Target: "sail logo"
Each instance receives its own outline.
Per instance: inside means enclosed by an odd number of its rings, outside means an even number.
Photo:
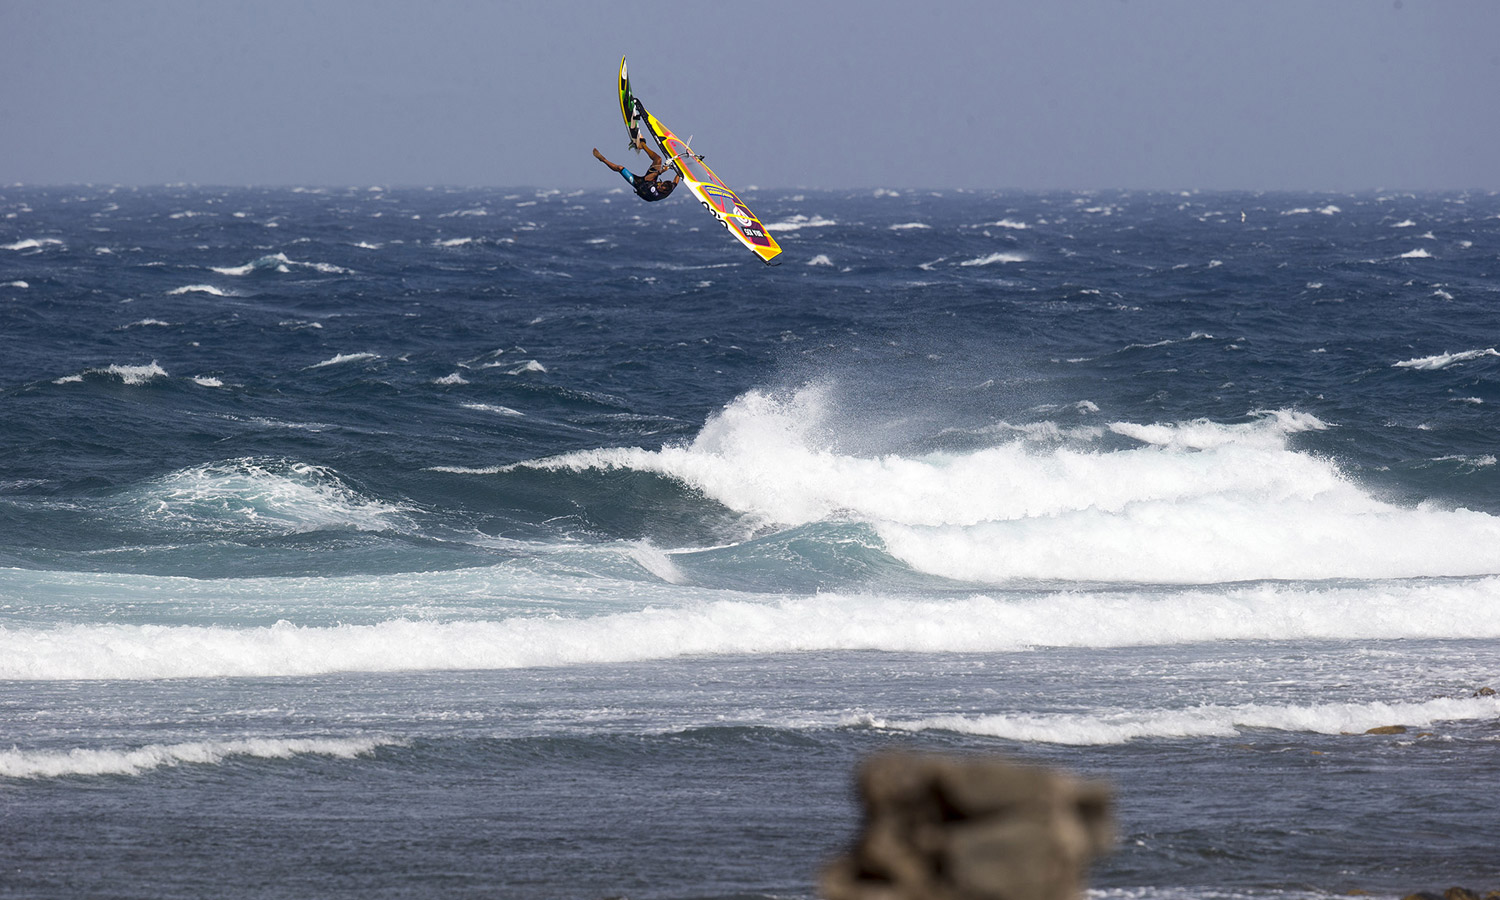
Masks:
[[[769,246],[770,242],[761,223],[745,210],[745,214],[739,217],[741,230],[747,238],[757,245]]]
[[[745,238],[756,245],[769,246],[770,241],[761,224],[732,191],[710,184],[703,184],[703,192],[712,202],[708,200],[703,201],[703,205],[717,216],[727,229],[731,227],[730,218],[734,221]]]

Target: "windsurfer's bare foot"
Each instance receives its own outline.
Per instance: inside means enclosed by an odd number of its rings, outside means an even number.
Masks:
[[[595,158],[601,161],[606,161],[604,156],[602,154],[597,148],[594,148],[592,152]]]

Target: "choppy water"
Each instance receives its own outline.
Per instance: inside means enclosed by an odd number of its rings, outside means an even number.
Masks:
[[[1500,196],[747,193],[786,249],[783,266],[763,268],[687,201],[644,206],[618,191],[3,189],[0,202],[0,895],[200,897],[803,897],[857,825],[848,777],[862,756],[888,746],[1004,753],[1112,780],[1119,794],[1121,845],[1092,879],[1101,898],[1276,897],[1500,885],[1500,699],[1477,692],[1500,683]]]

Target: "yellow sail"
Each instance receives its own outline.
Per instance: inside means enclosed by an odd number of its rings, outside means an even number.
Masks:
[[[664,157],[670,160],[681,174],[683,181],[702,204],[743,244],[768,264],[783,251],[761,222],[741,199],[679,138],[655,117],[641,108],[646,123],[655,137]]]
[[[738,240],[769,265],[782,251],[763,224],[734,192],[693,152],[689,146],[646,110],[634,94],[630,85],[625,58],[621,58],[618,88],[620,110],[634,146],[641,135],[643,121],[649,129],[664,156],[680,173],[683,182],[700,202]]]

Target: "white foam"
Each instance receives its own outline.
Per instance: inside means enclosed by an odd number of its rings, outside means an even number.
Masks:
[[[1437,462],[1459,462],[1473,470],[1497,465],[1497,458],[1489,453],[1478,456],[1456,455],[1449,455],[1433,458]]]
[[[1329,427],[1314,416],[1296,411],[1265,411],[1249,422],[1111,423],[1108,430],[1142,446],[1104,452],[1064,443],[1039,450],[1035,441],[1020,439],[961,453],[860,456],[837,450],[841,433],[858,439],[865,426],[841,419],[837,403],[816,386],[786,396],[749,392],[710,419],[691,443],[650,450],[631,448],[595,449],[519,464],[542,469],[634,469],[674,478],[757,523],[784,527],[837,519],[865,522],[880,536],[887,551],[920,572],[987,584],[1034,579],[1185,584],[1264,579],[1383,578],[1500,573],[1500,518],[1469,510],[1395,506],[1378,500],[1347,479],[1328,459],[1287,448],[1288,436]],[[1086,440],[1088,432],[1061,425],[1057,433]]]
[[[507,371],[507,374],[514,376],[529,373],[546,373],[547,369],[542,364],[535,360],[527,360],[522,364]]]
[[[1043,647],[1129,647],[1254,640],[1500,639],[1500,620],[1492,613],[1500,599],[1500,578],[1398,582],[1371,586],[1315,588],[1276,583],[1213,590],[1060,592],[1016,597],[978,595],[936,599],[831,594],[765,599],[722,591],[672,586],[678,570],[672,560],[641,544],[630,555],[667,584],[636,585],[642,609],[588,616],[541,613],[489,620],[443,621],[396,619],[367,625],[299,626],[286,621],[263,627],[95,624],[29,628],[0,627],[0,679],[31,680],[204,678],[314,675],[341,671],[484,670],[629,662],[697,655],[738,655],[857,650],[930,653],[1017,652]],[[362,596],[380,596],[398,579],[402,590],[429,605],[434,595],[508,590],[546,596],[536,583],[516,586],[512,569],[352,579],[342,590]],[[200,586],[192,579],[155,579],[157,592],[270,592],[337,589],[341,579],[236,579],[222,587]],[[588,598],[621,585],[580,584],[576,576],[557,583]]]
[[[224,386],[223,381],[217,377],[209,376],[194,376],[192,380],[197,384],[204,387],[219,388]]]
[[[10,244],[0,245],[0,249],[18,251],[41,249],[52,246],[63,246],[63,240],[51,238],[42,238],[40,239],[24,239]]]
[[[1167,448],[1201,450],[1241,443],[1259,442],[1271,446],[1281,446],[1283,436],[1304,432],[1326,430],[1328,426],[1314,415],[1292,410],[1257,411],[1255,421],[1225,425],[1204,419],[1168,424],[1111,423],[1109,427],[1112,432],[1144,443]]]
[[[920,571],[966,581],[998,583],[1026,579],[1189,584],[1202,584],[1269,579],[1399,578],[1500,573],[1500,519],[1477,512],[1386,509],[1361,495],[1332,487],[1321,495],[1240,499],[1217,496],[1135,501],[1119,509],[1090,509],[1049,517],[984,523],[966,527],[883,524],[876,528],[888,551]]]
[[[960,265],[968,267],[975,266],[983,266],[1001,263],[1014,263],[1027,261],[1027,257],[1023,254],[1007,252],[995,252],[982,257],[972,259],[961,262]]]
[[[231,758],[288,759],[302,754],[350,758],[367,755],[379,747],[399,743],[390,739],[362,737],[286,739],[256,738],[149,745],[123,750],[79,748],[65,750],[0,750],[0,777],[20,779],[56,778],[69,776],[140,775],[157,769],[187,764],[217,765]]]
[[[1428,259],[1432,258],[1432,254],[1427,249],[1418,248],[1402,254],[1397,258],[1404,259]]]
[[[125,510],[145,526],[204,533],[250,531],[277,534],[291,534],[333,529],[380,531],[404,528],[407,521],[403,507],[365,498],[325,467],[281,461],[244,458],[190,467],[150,481],[121,497]]]
[[[889,230],[895,231],[916,230],[927,230],[932,227],[926,223],[916,222],[909,223],[893,224],[889,226]]]
[[[1124,349],[1128,350],[1135,349],[1147,349],[1175,345],[1181,341],[1173,339],[1166,339],[1149,343],[1134,343],[1126,345]],[[1201,332],[1193,332],[1185,341],[1204,340],[1213,340],[1213,335]],[[1081,293],[1098,296],[1101,292],[1094,290],[1086,290]]]
[[[521,416],[525,414],[506,406],[476,402],[466,402],[461,404],[462,407],[473,410],[508,416]]]
[[[1449,354],[1439,354],[1426,357],[1414,358],[1394,363],[1394,367],[1410,368],[1421,371],[1431,371],[1440,370],[1455,364],[1487,357],[1500,357],[1500,352],[1493,347],[1480,350],[1472,350]]]
[[[1392,224],[1390,227],[1395,228],[1406,228],[1415,227],[1417,223],[1410,219],[1407,219],[1400,222]]]
[[[131,385],[143,384],[157,378],[168,377],[168,373],[154,360],[150,364],[138,366],[112,365],[105,370],[108,374],[118,377],[125,383]]]
[[[380,355],[370,352],[359,352],[347,354],[339,354],[333,357],[315,364],[307,368],[319,368],[348,363],[378,359]]]
[[[161,377],[169,377],[167,372],[155,361],[141,366],[114,365],[101,369],[89,369],[85,373],[66,376],[53,380],[54,384],[82,383],[86,375],[99,375],[117,378],[128,385],[140,385]]]
[[[194,284],[177,288],[168,292],[168,295],[181,295],[191,293],[203,293],[220,297],[229,296],[226,292],[214,286],[205,284]]]
[[[250,263],[235,267],[212,267],[211,271],[228,276],[239,277],[248,275],[255,271],[274,270],[280,273],[290,273],[294,267],[309,269],[328,274],[350,274],[351,270],[331,264],[290,260],[283,252],[261,257]]]
[[[462,385],[471,383],[458,372],[453,372],[446,376],[434,379],[434,384],[447,386]]]
[[[833,266],[834,264],[828,255],[824,254],[818,254],[807,261],[806,265],[811,266]]]
[[[28,282],[21,280],[16,280],[5,284],[4,286],[7,287],[22,289],[28,289],[30,286]]]
[[[290,430],[320,432],[334,430],[337,426],[325,423],[309,422],[295,422],[282,420],[270,417],[254,416],[246,420],[251,423],[264,428],[278,428]]]
[[[1302,207],[1296,208],[1282,212],[1281,215],[1306,215],[1315,212],[1329,216],[1337,214],[1341,212],[1341,208],[1335,205],[1330,204],[1315,210],[1307,207]]]
[[[1113,745],[1141,739],[1169,739],[1237,736],[1247,729],[1359,735],[1370,729],[1396,724],[1421,730],[1441,722],[1485,720],[1500,716],[1500,698],[1439,698],[1422,702],[1335,703],[1303,706],[1284,704],[1205,705],[1178,709],[1121,710],[1088,714],[945,716],[888,721],[872,716],[855,717],[850,723],[911,732],[946,731],[1019,741],[1077,745]]]
[[[765,224],[766,231],[779,232],[797,231],[803,228],[833,226],[839,224],[835,221],[827,219],[817,215],[810,217],[799,214],[780,222]]]
[[[464,238],[441,239],[433,241],[435,246],[450,248],[465,246],[474,242],[474,238],[470,237],[462,237]]]

